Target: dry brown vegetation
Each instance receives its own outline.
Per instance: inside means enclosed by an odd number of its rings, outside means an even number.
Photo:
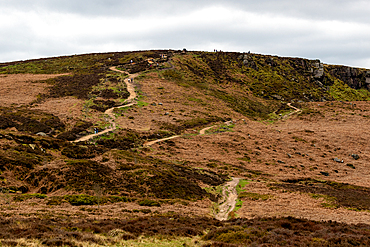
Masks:
[[[366,88],[360,88],[360,83],[365,77],[364,70],[355,68],[354,78],[347,78],[344,73],[348,68],[324,66],[324,75],[319,78],[314,77],[316,61],[265,56],[255,54],[182,52],[176,51],[148,51],[128,53],[92,54],[0,65],[4,101],[0,101],[0,185],[1,243],[6,246],[16,246],[21,238],[35,239],[45,246],[78,246],[82,244],[114,245],[126,239],[136,239],[140,236],[202,237],[204,246],[275,245],[330,246],[369,246],[370,218],[370,174],[368,165],[370,156],[367,144],[370,122],[370,103],[357,100],[369,97]],[[70,142],[97,129],[101,131],[109,127],[109,121],[103,113],[108,108],[122,104],[128,93],[122,82],[123,76],[108,70],[109,66],[115,66],[130,73],[139,73],[134,82],[138,94],[137,105],[114,110],[115,122],[120,129],[79,144]],[[238,189],[239,197],[236,211],[232,212],[227,223],[213,219],[221,193],[221,187],[229,177],[240,177],[245,183]],[[143,147],[144,143],[174,135],[180,137]],[[294,110],[286,105],[288,101],[303,111],[288,116]],[[13,82],[23,85],[17,95]],[[199,130],[210,126],[205,135],[198,135]],[[49,73],[54,75],[29,75],[24,73],[44,74]],[[233,119],[231,126],[223,123]],[[168,58],[160,58],[164,52]],[[70,73],[62,76],[57,73]]]

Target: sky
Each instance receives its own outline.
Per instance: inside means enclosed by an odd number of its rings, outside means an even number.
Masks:
[[[263,54],[314,59],[320,59],[323,63],[345,65],[370,69],[370,1],[356,0],[258,0],[129,0],[0,0],[0,62],[4,62],[56,56],[88,53],[164,49],[210,51],[216,49],[224,51],[249,52]]]

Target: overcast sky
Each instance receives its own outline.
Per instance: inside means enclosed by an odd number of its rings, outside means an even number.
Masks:
[[[97,52],[107,52],[158,49],[181,49],[210,51],[214,49],[275,55],[319,59],[326,63],[370,68],[370,1],[348,0],[222,0],[75,0],[0,0],[0,62],[55,56]]]

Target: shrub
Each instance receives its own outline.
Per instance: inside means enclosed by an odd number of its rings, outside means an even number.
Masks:
[[[29,194],[17,195],[13,197],[13,199],[15,202],[19,202],[30,199],[34,198],[43,199],[47,198],[47,196],[43,194],[36,193],[34,194]]]
[[[152,207],[154,206],[159,207],[161,206],[159,202],[147,199],[145,199],[140,201],[137,203],[141,206],[147,206]]]
[[[98,203],[96,202],[98,202],[96,197],[83,194],[79,195],[68,195],[64,197],[70,204],[75,206],[84,205],[93,205]]]

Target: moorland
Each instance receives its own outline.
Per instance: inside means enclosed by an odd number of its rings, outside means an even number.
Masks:
[[[367,69],[325,64],[318,60],[272,56],[249,53],[154,50],[144,51],[86,54],[10,62],[0,65],[0,246],[370,246],[370,178],[368,141],[370,137],[370,73]]]

